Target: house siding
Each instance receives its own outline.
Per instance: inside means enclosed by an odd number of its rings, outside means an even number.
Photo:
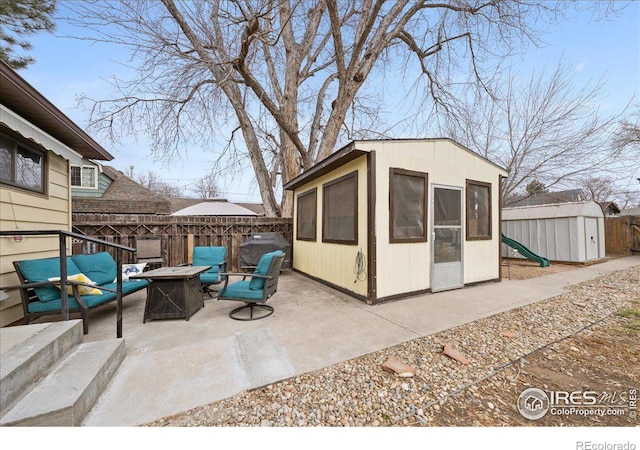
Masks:
[[[69,161],[49,151],[47,154],[46,195],[40,195],[2,185],[0,187],[0,230],[11,231],[18,227],[25,230],[62,230],[71,231],[71,226],[69,165]],[[57,256],[59,252],[59,245],[57,237],[29,237],[18,243],[6,238],[0,239],[0,286],[8,286],[18,284],[19,282],[12,265],[13,261]],[[0,327],[13,323],[23,317],[20,295],[17,290],[8,290],[9,298],[0,302]]]

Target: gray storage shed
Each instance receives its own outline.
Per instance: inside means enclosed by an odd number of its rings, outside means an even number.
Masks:
[[[605,258],[604,214],[599,204],[593,201],[585,201],[510,208],[502,209],[502,230],[504,235],[519,242],[533,252],[552,261],[583,263]],[[502,244],[502,256],[519,256],[510,251],[509,247]]]

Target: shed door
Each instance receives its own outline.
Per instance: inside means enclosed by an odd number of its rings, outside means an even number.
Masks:
[[[432,197],[432,209],[433,213],[432,230],[432,270],[431,291],[435,292],[463,287],[463,266],[462,262],[463,242],[462,217],[462,188],[434,187]]]
[[[586,261],[598,259],[599,249],[599,239],[597,219],[595,218],[585,218],[585,230],[586,252]]]

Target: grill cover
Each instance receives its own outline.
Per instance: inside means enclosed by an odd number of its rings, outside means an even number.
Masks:
[[[241,268],[253,268],[257,266],[260,258],[263,254],[277,250],[281,250],[286,253],[281,269],[291,269],[291,245],[280,233],[272,232],[266,233],[257,233],[252,235],[239,246],[239,259]]]

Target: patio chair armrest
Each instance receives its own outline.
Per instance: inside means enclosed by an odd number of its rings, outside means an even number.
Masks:
[[[180,263],[182,264],[178,264],[177,267],[183,267],[190,266],[193,264],[191,263]]]
[[[25,289],[38,287],[51,286],[55,286],[56,284],[60,284],[59,282],[49,281],[44,281],[42,282],[37,282],[22,284],[8,286],[4,286],[0,287],[0,289],[4,290],[17,289]],[[71,283],[67,284],[71,285]]]
[[[60,281],[43,281],[41,282],[35,282],[17,285],[5,286],[0,287],[0,289],[4,290],[17,289],[26,289],[40,287],[51,286],[55,286],[59,287],[61,285]],[[117,290],[112,289],[99,286],[92,284],[85,283],[72,280],[68,280],[66,284],[71,287],[78,286],[83,286],[95,288],[112,292],[117,293]]]
[[[273,278],[270,276],[257,274],[249,273],[220,273],[221,278],[223,276],[228,278],[230,276],[241,276],[245,278],[247,277],[258,278],[268,279]]]

